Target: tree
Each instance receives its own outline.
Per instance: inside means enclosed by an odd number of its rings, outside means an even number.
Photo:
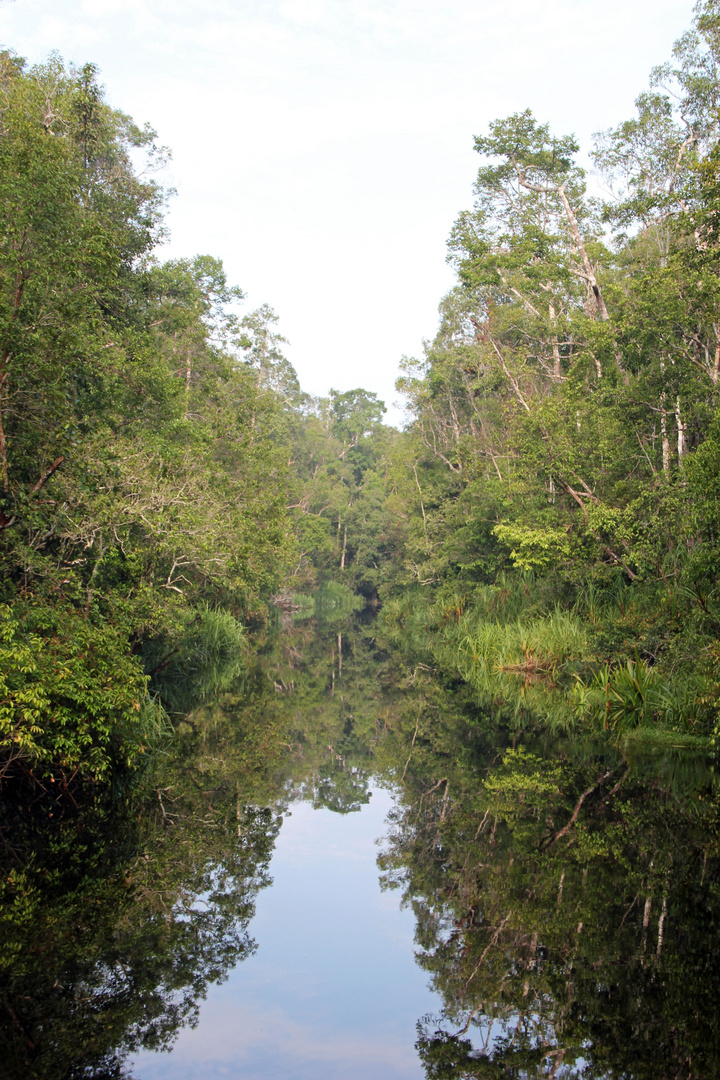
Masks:
[[[77,71],[56,58],[34,69],[5,53],[0,64],[4,131],[0,143],[0,212],[6,225],[0,245],[0,555],[7,661],[15,666],[0,727],[1,768],[25,769],[34,777],[108,778],[113,769],[137,761],[157,722],[140,656],[142,643],[151,638],[173,652],[173,639],[184,640],[197,605],[222,603],[247,620],[261,615],[295,553],[295,541],[286,517],[288,458],[282,446],[285,410],[279,394],[242,361],[243,329],[235,310],[243,292],[228,283],[221,261],[208,256],[159,264],[151,252],[162,234],[163,191],[156,182],[136,174],[132,155],[144,148],[151,168],[164,159],[153,133],[108,106],[92,65]],[[124,691],[118,691],[107,659],[115,648]]]
[[[573,137],[556,137],[528,111],[495,122],[474,143],[484,159],[475,182],[475,208],[460,215],[451,233],[448,256],[458,271],[458,284],[442,302],[439,330],[420,361],[409,361],[398,386],[407,396],[414,421],[394,450],[392,506],[402,555],[401,583],[429,591],[436,601],[422,616],[441,662],[510,712],[514,723],[531,715],[545,669],[554,673],[545,704],[563,684],[561,653],[574,665],[645,662],[676,675],[675,698],[684,705],[657,713],[686,732],[710,735],[716,724],[710,704],[716,681],[704,657],[715,656],[714,541],[707,530],[712,499],[700,493],[696,478],[708,472],[720,381],[720,311],[718,307],[718,4],[699,3],[693,28],[675,47],[673,63],[656,69],[633,118],[596,137],[595,158],[609,197],[603,202],[588,199]],[[603,618],[593,598],[593,638],[578,635],[575,620],[591,594],[605,597]],[[541,714],[546,722],[571,723],[573,708],[555,710],[556,702]],[[541,645],[540,617],[557,627],[557,643]],[[492,676],[484,645],[500,667]]]

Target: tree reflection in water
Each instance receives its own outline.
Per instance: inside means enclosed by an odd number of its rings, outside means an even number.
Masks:
[[[35,832],[35,851],[25,871],[11,869],[4,889],[8,903],[3,918],[2,984],[4,1016],[2,1076],[41,1078],[123,1076],[123,1060],[137,1048],[167,1049],[181,1025],[197,1023],[199,1005],[210,983],[219,981],[256,947],[248,932],[257,891],[269,883],[267,869],[280,818],[277,810],[245,805],[227,807],[220,791],[212,810],[206,803],[181,809],[166,791],[163,812],[175,816],[172,831],[148,835],[127,818],[122,823],[99,807],[64,818],[48,837]]]
[[[248,930],[258,891],[270,883],[267,867],[289,798],[305,793],[334,810],[348,812],[367,802],[368,772],[354,760],[367,744],[353,733],[376,714],[373,674],[359,663],[339,673],[338,625],[344,630],[350,613],[333,610],[331,624],[300,623],[269,639],[252,665],[213,708],[203,708],[177,721],[174,740],[139,779],[117,776],[115,790],[101,801],[77,790],[70,799],[53,797],[51,784],[29,791],[4,789],[0,812],[0,852],[3,864],[0,918],[3,947],[0,956],[0,1077],[46,1080],[127,1076],[127,1058],[140,1049],[169,1049],[182,1025],[195,1025],[206,990],[256,949]],[[223,683],[217,652],[210,651],[213,680]],[[184,678],[179,695],[203,697]],[[207,674],[196,664],[201,681]]]
[[[1,1076],[52,1079],[127,1076],[126,1059],[139,1049],[168,1048],[182,1025],[195,1023],[205,992],[255,949],[249,927],[287,803],[297,796],[342,813],[362,809],[371,776],[395,790],[397,799],[380,863],[385,885],[400,888],[415,914],[418,957],[443,1005],[439,1015],[419,1019],[417,1049],[428,1080],[479,1077],[708,1077],[720,1074],[716,1003],[720,999],[718,829],[714,780],[703,762],[680,756],[632,761],[608,745],[545,745],[528,737],[500,746],[491,720],[430,671],[379,653],[372,626],[357,624],[350,638],[350,616],[343,615],[343,667],[338,660],[338,627],[301,623],[268,642],[253,670],[216,707],[201,709],[179,725],[172,756],[157,758],[132,794],[77,808],[36,790],[26,811],[27,792],[6,793],[0,823],[4,839]]]
[[[442,726],[435,720],[444,704],[429,680],[415,709],[396,728],[396,769],[404,772],[404,782],[381,864],[387,887],[399,887],[416,915],[418,958],[443,1002],[442,1014],[419,1021],[417,1047],[428,1078],[523,1077],[708,1077],[720,1074],[720,1052],[716,1004],[720,990],[720,969],[716,957],[720,912],[717,815],[712,776],[704,762],[668,758],[630,762],[610,747],[519,745],[499,748],[483,735],[483,718],[472,721],[445,707]]]

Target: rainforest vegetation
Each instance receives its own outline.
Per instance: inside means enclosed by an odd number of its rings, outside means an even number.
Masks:
[[[699,4],[695,26],[676,45],[672,61],[652,71],[650,88],[637,98],[635,116],[595,137],[591,196],[573,137],[555,135],[528,111],[495,122],[474,143],[482,160],[475,186],[475,206],[458,217],[448,245],[459,283],[442,302],[440,328],[422,361],[407,361],[402,385],[414,420],[399,443],[396,480],[387,505],[415,504],[415,514],[394,515],[404,561],[393,574],[408,586],[403,595],[393,590],[385,611],[401,639],[425,640],[437,660],[465,680],[512,725],[542,722],[560,728],[597,724],[624,738],[641,727],[647,737],[708,737],[718,732],[720,413],[720,332],[717,253],[720,15],[716,4]]]
[[[283,811],[295,791],[342,813],[362,806],[372,768],[401,793],[381,865],[416,911],[421,957],[447,1007],[437,1024],[419,1025],[418,1050],[429,1077],[491,1076],[585,1060],[598,1076],[711,1075],[717,976],[708,964],[717,924],[717,790],[708,768],[720,736],[720,3],[700,0],[692,26],[637,99],[635,114],[582,148],[526,111],[493,122],[474,142],[480,161],[472,207],[459,214],[448,243],[458,282],[440,304],[439,330],[421,358],[403,360],[404,430],[383,425],[384,404],[363,388],[313,398],[301,389],[270,306],[250,310],[215,256],[162,260],[165,148],[106,101],[95,67],[74,68],[55,56],[35,68],[9,52],[0,56],[0,822],[4,899],[3,1000],[20,1076],[121,1075],[123,1053],[168,1045],[212,983],[253,950],[248,927]],[[479,1009],[502,1030],[481,1062],[466,1035]],[[81,939],[82,961],[64,952],[70,932]],[[656,770],[636,764],[649,751],[666,755]]]
[[[270,307],[244,312],[241,293],[214,257],[161,261],[165,193],[157,179],[166,154],[156,137],[107,104],[93,66],[73,70],[56,57],[33,69],[9,53],[2,58],[0,325],[0,421],[2,604],[1,773],[33,783],[102,781],[137,764],[166,733],[180,705],[161,692],[178,663],[198,674],[197,694],[213,695],[242,665],[257,629],[331,576],[377,605],[395,638],[469,683],[503,724],[610,728],[617,736],[698,741],[717,735],[720,644],[720,310],[718,298],[718,215],[720,13],[710,1],[697,7],[695,23],[637,99],[635,115],[595,139],[591,194],[574,137],[554,134],[529,111],[493,122],[474,142],[481,159],[473,208],[460,213],[448,242],[458,284],[441,302],[439,331],[420,360],[407,360],[399,388],[408,400],[409,423],[402,433],[382,425],[383,403],[361,389],[314,400],[301,391]]]
[[[311,591],[321,569],[353,567],[353,582],[372,591],[377,523],[384,488],[374,471],[391,436],[379,425],[385,406],[360,389],[315,402],[301,392],[294,371],[281,354],[275,314],[266,306],[241,315],[242,290],[228,284],[221,262],[209,256],[161,263],[157,257],[165,194],[153,177],[164,155],[153,134],[106,104],[94,68],[70,69],[57,58],[36,69],[7,54],[2,59],[0,365],[0,431],[2,568],[0,733],[3,779],[23,777],[32,784],[102,782],[133,766],[160,740],[181,704],[163,691],[179,658],[186,676],[196,670],[199,696],[215,693],[239,671],[254,630],[264,625],[274,604],[290,604],[288,589]]]

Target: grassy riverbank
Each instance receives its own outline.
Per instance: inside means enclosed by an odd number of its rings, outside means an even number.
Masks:
[[[668,649],[670,664],[647,655],[647,639],[654,631],[647,621],[657,614],[656,597],[622,584],[604,596],[587,589],[570,608],[543,600],[544,583],[527,574],[521,580],[505,579],[499,584],[461,593],[445,592],[434,598],[417,591],[386,603],[382,615],[388,637],[396,648],[424,657],[449,675],[459,677],[471,687],[477,702],[510,729],[543,728],[555,733],[603,731],[612,739],[711,750],[718,733],[718,681],[712,648],[680,665],[677,658],[688,642],[675,642],[675,649]]]

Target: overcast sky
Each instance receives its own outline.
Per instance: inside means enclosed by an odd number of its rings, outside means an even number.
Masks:
[[[420,355],[422,339],[434,335],[438,300],[453,282],[445,260],[445,241],[457,212],[472,202],[471,186],[477,166],[472,136],[484,132],[490,120],[529,107],[559,134],[574,132],[586,148],[592,132],[627,119],[653,65],[669,58],[672,42],[691,24],[692,4],[686,0],[513,0],[202,0],[1,0],[0,43],[35,62],[54,50],[78,64],[89,60],[99,65],[110,103],[155,128],[174,156],[166,178],[179,192],[170,205],[168,258],[207,252],[223,259],[231,281],[246,290],[250,306],[273,305],[304,389],[317,394],[364,385],[390,404],[398,398],[393,386],[401,355]]]

